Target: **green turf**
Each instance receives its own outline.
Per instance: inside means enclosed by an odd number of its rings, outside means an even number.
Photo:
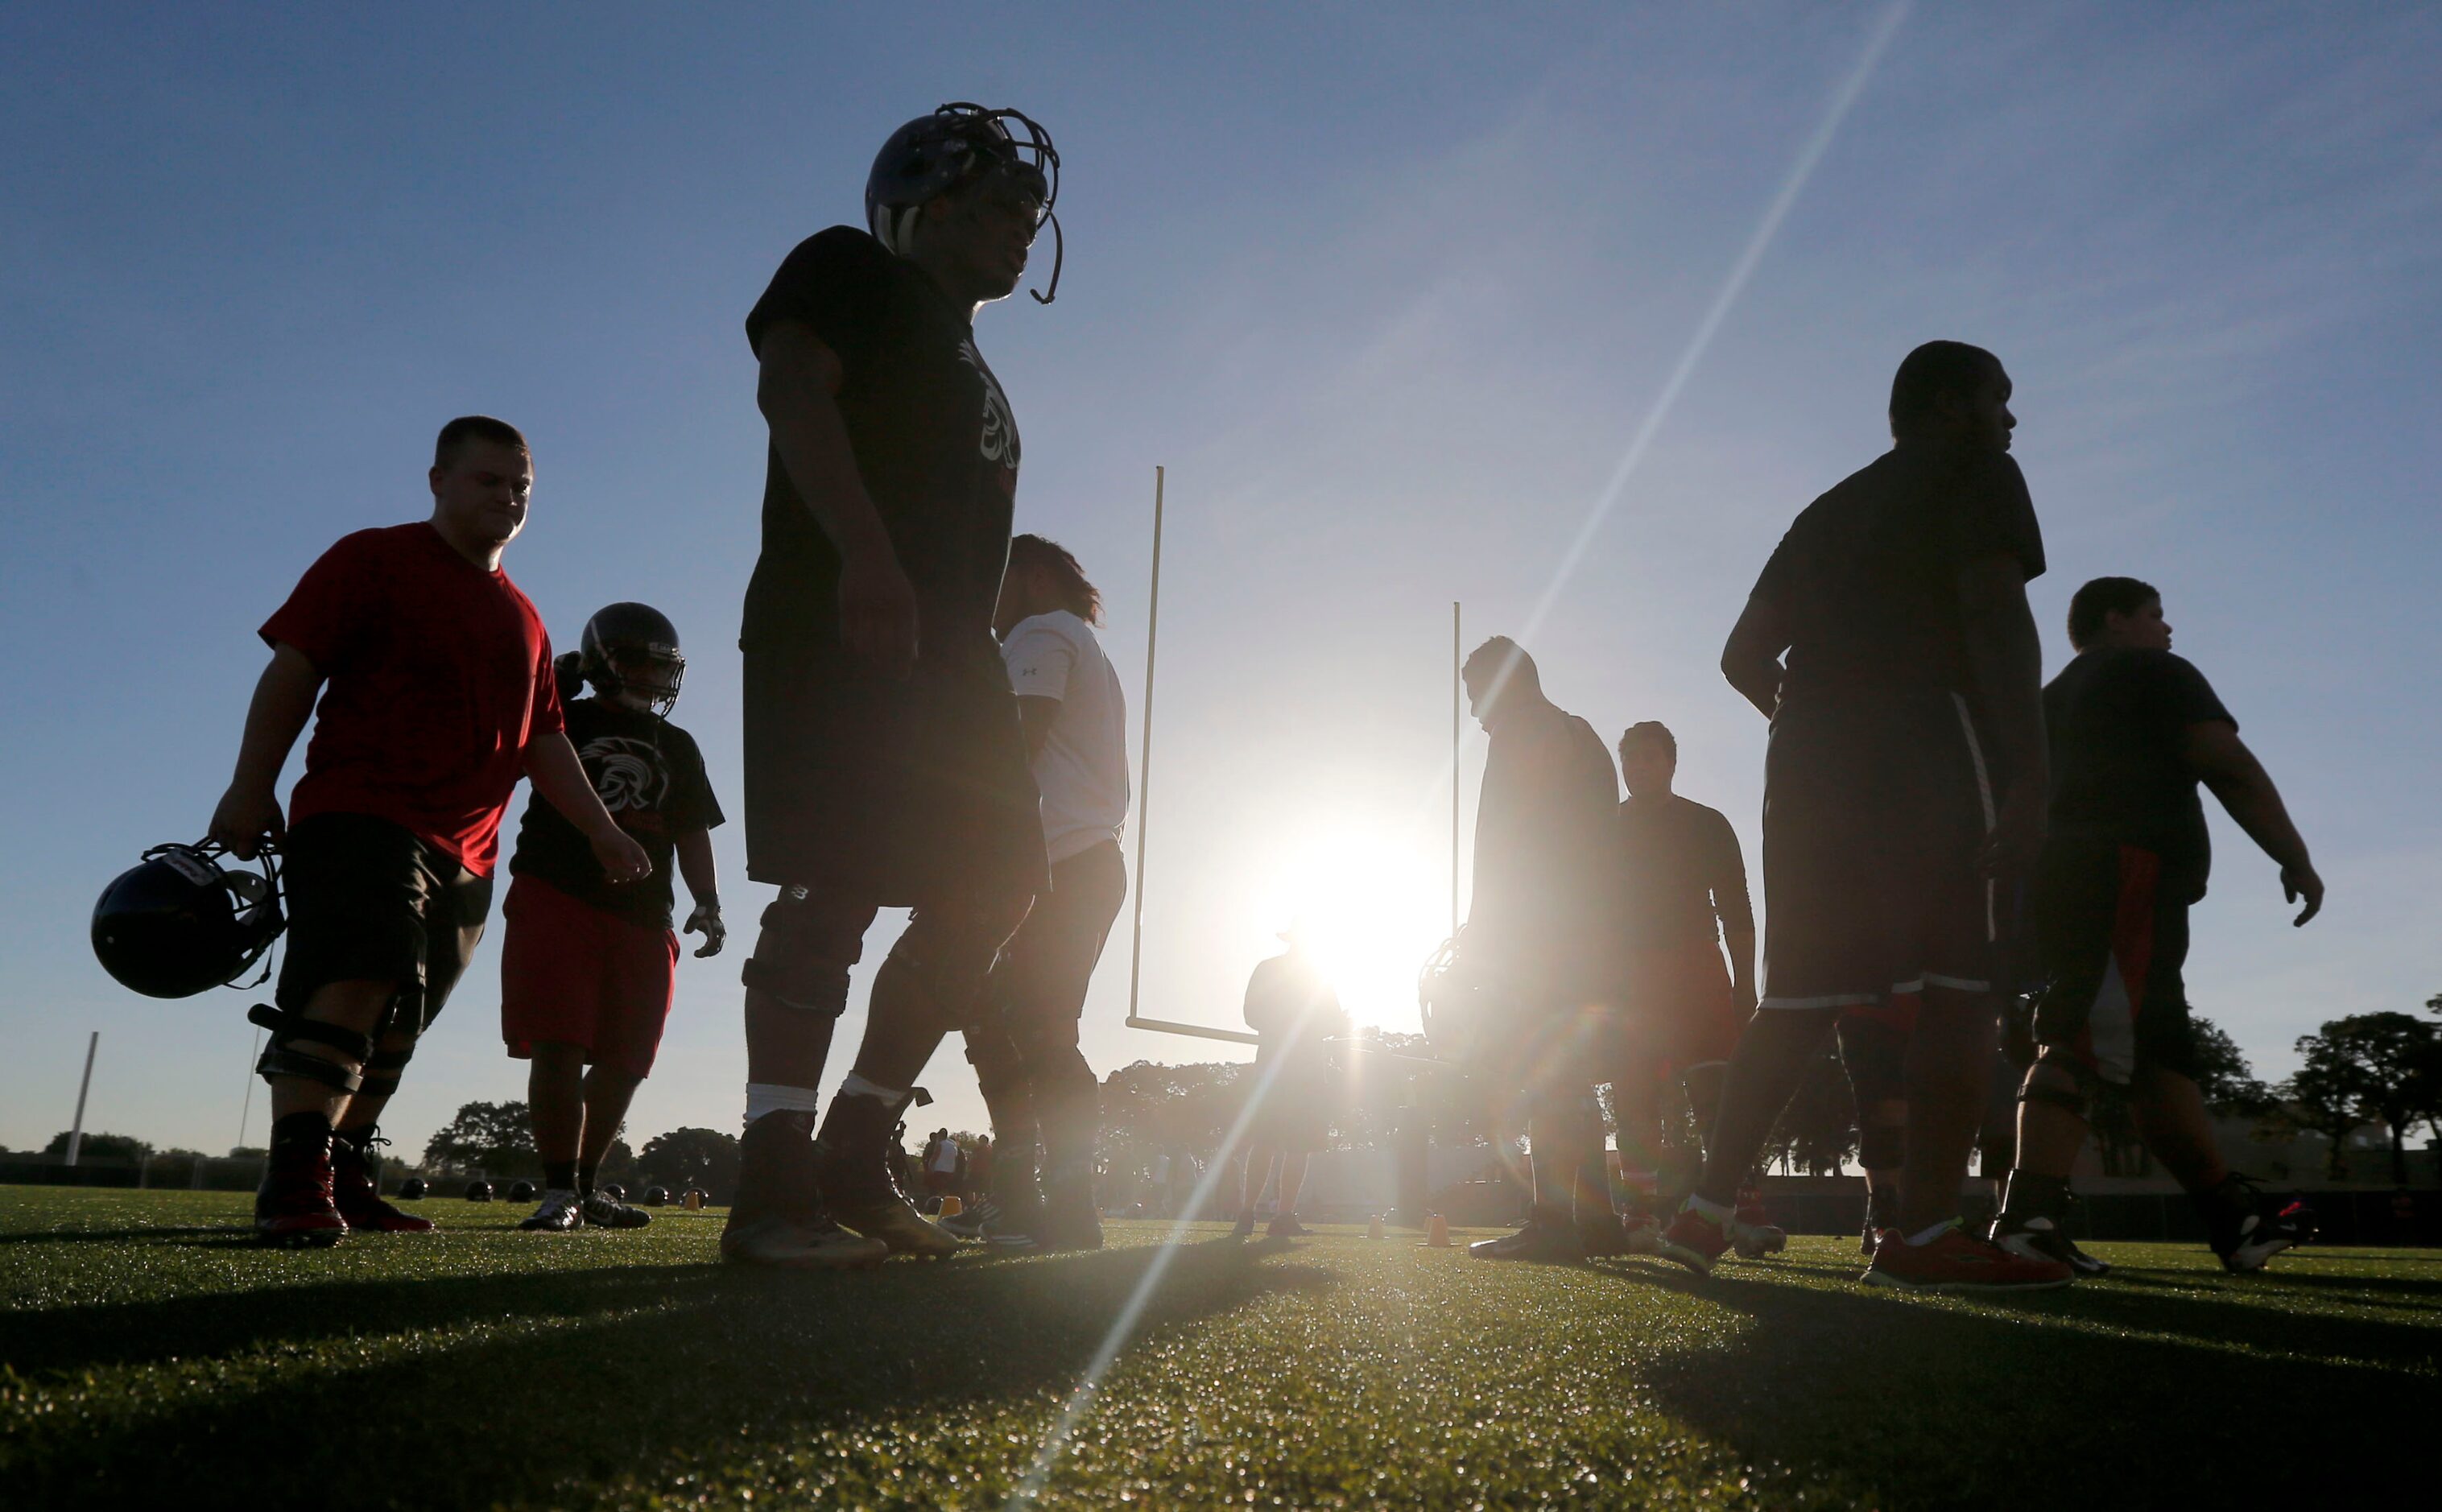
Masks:
[[[1853,1243],[1798,1238],[1784,1260],[1728,1268],[1707,1283],[1641,1259],[1576,1268],[1495,1266],[1345,1230],[1293,1243],[1235,1244],[1199,1226],[1049,1477],[1044,1505],[1210,1506],[2087,1505],[2325,1504],[2428,1462],[2442,1356],[2442,1253],[2314,1249],[2258,1278],[2225,1277],[2200,1250],[2097,1245],[2122,1271],[2062,1294],[2002,1302],[1893,1297],[1856,1286]],[[997,1506],[1007,1501],[1167,1230],[1121,1223],[1098,1255],[905,1263],[854,1277],[739,1273],[712,1264],[719,1217],[665,1211],[644,1233],[516,1234],[518,1208],[429,1202],[442,1232],[279,1254],[244,1243],[236,1195],[0,1189],[0,1506]]]

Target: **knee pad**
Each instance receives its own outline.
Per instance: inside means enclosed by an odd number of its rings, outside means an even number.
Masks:
[[[1858,1159],[1868,1170],[1892,1170],[1904,1165],[1904,1125],[1869,1122],[1859,1127]]]
[[[2038,1102],[2064,1108],[2085,1121],[2090,1121],[2090,1109],[2097,1080],[2096,1073],[2074,1056],[2056,1048],[2047,1048],[2039,1054],[2018,1092],[2017,1101],[2022,1103]],[[2064,1078],[2069,1084],[2065,1087],[2058,1084]]]
[[[870,911],[849,911],[811,898],[806,888],[791,886],[762,911],[757,941],[740,972],[743,985],[789,1008],[834,1019],[846,1012],[851,969],[861,957],[864,928],[870,920]]]
[[[293,1077],[314,1081],[338,1091],[354,1095],[364,1084],[360,1069],[374,1057],[373,1037],[339,1026],[312,1021],[266,1004],[258,1004],[247,1012],[249,1021],[269,1030],[269,1036],[256,1068],[265,1078]],[[357,1065],[357,1069],[290,1047],[299,1041],[335,1047]]]
[[[920,910],[892,946],[877,974],[876,993],[882,996],[884,976],[898,978],[893,985],[915,994],[940,1017],[945,1029],[975,1022],[988,975],[1001,942],[970,920],[943,920]]]

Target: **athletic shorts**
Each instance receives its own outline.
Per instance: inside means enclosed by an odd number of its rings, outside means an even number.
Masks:
[[[1784,708],[1774,720],[1768,749],[1762,843],[1767,920],[1762,1006],[1768,1009],[1827,1009],[1867,1004],[1936,987],[1980,993],[1993,990],[1996,923],[1993,885],[1977,872],[1978,851],[1995,820],[1990,777],[1966,702],[1953,694],[1855,693]]]
[[[2056,837],[2039,862],[2032,900],[2032,926],[2046,981],[2035,998],[2032,1031],[2039,1047],[2075,1057],[2105,1081],[2124,1086],[2141,1066],[2193,1076],[2196,1058],[2182,971],[2189,942],[2189,889],[2165,885],[2160,855],[2137,847]]]
[[[1704,938],[1631,954],[1628,966],[1627,1012],[1618,1015],[1620,1039],[1613,1053],[1620,1068],[1614,1075],[1647,1076],[1657,1084],[1681,1078],[1697,1069],[1724,1065],[1735,1050],[1744,1026],[1723,954],[1718,942]]]
[[[389,981],[400,984],[387,1029],[414,1035],[431,1024],[463,975],[484,931],[493,881],[471,873],[451,855],[389,820],[370,815],[326,812],[310,816],[289,829],[282,847],[282,881],[289,920],[276,997],[282,1010],[299,1013],[323,985],[345,981]]]
[[[1306,1058],[1300,1063],[1283,1068],[1250,1120],[1248,1141],[1251,1145],[1281,1150],[1291,1155],[1315,1153],[1325,1146],[1333,1111],[1339,1099],[1329,1064]],[[1260,1084],[1267,1064],[1260,1062],[1247,1084],[1250,1088]]]
[[[588,1063],[640,1079],[650,1073],[671,1007],[680,942],[675,931],[645,925],[587,903],[532,876],[515,877],[503,903],[504,936],[501,962],[501,1021],[508,1055],[525,1060],[538,1042],[583,1047]]]
[[[1920,999],[1907,993],[1869,1004],[1854,1005],[1842,1009],[1836,1021],[1839,1055],[1861,1111],[1874,1103],[1905,1100],[1905,1054],[1915,1025]]]
[[[785,887],[818,882],[829,895],[882,906],[923,906],[964,889],[1030,898],[1048,884],[1040,812],[1013,694],[996,649],[986,638],[980,646],[926,653],[904,679],[881,675],[835,646],[748,644],[743,665],[745,816],[748,876]]]
[[[1106,841],[1054,865],[1049,890],[1036,897],[1023,921],[1001,949],[992,968],[984,1002],[1021,1045],[1039,1043],[1048,1031],[1073,1046],[1090,981],[1128,887],[1125,866],[1118,843]]]

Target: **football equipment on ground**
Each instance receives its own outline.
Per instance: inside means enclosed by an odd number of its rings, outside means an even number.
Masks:
[[[428,1185],[422,1177],[409,1176],[402,1181],[397,1194],[400,1200],[413,1201],[422,1199],[428,1194]]]
[[[622,601],[600,609],[585,625],[580,641],[578,667],[586,681],[606,698],[631,691],[643,697],[652,714],[665,718],[678,699],[686,665],[673,623],[657,610],[641,603]]]
[[[276,847],[264,840],[252,871],[221,866],[227,847],[209,840],[193,845],[160,845],[145,851],[138,865],[111,881],[98,899],[91,920],[91,943],[103,968],[122,985],[151,997],[180,998],[233,982],[263,957],[284,928]]]
[[[606,1195],[610,1201],[622,1203],[626,1201],[627,1193],[625,1188],[617,1183],[607,1183],[597,1189],[598,1193]]]
[[[589,1226],[624,1230],[648,1227],[652,1221],[649,1214],[635,1207],[628,1205],[611,1194],[615,1189],[599,1190],[583,1199],[581,1209],[584,1220]]]
[[[575,1192],[556,1189],[544,1192],[537,1211],[517,1225],[520,1231],[572,1232],[585,1226],[579,1199]]]
[[[1786,1249],[1786,1232],[1769,1222],[1760,1193],[1752,1188],[1740,1192],[1733,1224],[1730,1230],[1733,1248],[1741,1259],[1758,1260]]]
[[[1690,1209],[1684,1207],[1659,1237],[1657,1253],[1703,1277],[1707,1276],[1724,1252],[1732,1247],[1726,1226]]]
[[[488,1181],[480,1179],[469,1182],[464,1193],[465,1199],[471,1202],[490,1202],[493,1197],[493,1189]]]
[[[521,1203],[536,1200],[538,1194],[538,1188],[530,1181],[519,1180],[512,1185],[508,1193],[509,1200]]]
[[[1053,302],[1065,256],[1065,243],[1053,209],[1058,194],[1060,160],[1048,131],[1024,114],[1010,108],[992,109],[969,102],[950,102],[900,127],[883,145],[869,172],[865,199],[868,228],[886,249],[904,256],[912,241],[912,229],[923,206],[939,196],[993,174],[1004,175],[1033,202],[1036,230],[1048,222],[1055,234],[1055,261],[1048,291],[1032,294],[1040,304]]]
[[[1922,1246],[1909,1244],[1895,1229],[1879,1236],[1872,1261],[1862,1279],[1867,1284],[1897,1289],[1952,1292],[2014,1291],[2050,1289],[2069,1284],[2075,1274],[2067,1264],[2048,1258],[2032,1258],[2012,1252],[1968,1233],[1954,1222],[1937,1238]]]
[[[1463,952],[1465,930],[1443,943],[1420,971],[1417,987],[1421,1025],[1435,1056],[1467,1073],[1484,1066],[1494,1038],[1516,1028],[1515,1003],[1484,972],[1467,961]]]

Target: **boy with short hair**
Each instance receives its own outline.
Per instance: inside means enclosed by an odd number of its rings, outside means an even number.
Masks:
[[[514,881],[503,905],[502,1027],[510,1056],[530,1059],[529,1104],[545,1179],[540,1205],[519,1229],[545,1231],[647,1226],[649,1215],[595,1189],[595,1176],[640,1082],[650,1072],[671,1005],[678,950],[669,871],[674,859],[696,903],[684,929],[706,936],[698,956],[716,955],[725,942],[709,829],[723,822],[695,741],[668,720],[686,665],[673,624],[647,605],[619,602],[598,611],[585,627],[581,650],[559,660],[568,736],[603,807],[652,856],[655,877],[638,884],[611,884],[573,823],[547,800],[529,803],[510,866]],[[574,697],[590,682],[596,696]]]
[[[534,467],[522,434],[496,418],[465,415],[442,428],[427,480],[435,503],[428,520],[354,532],[322,555],[260,632],[274,653],[252,696],[235,774],[212,815],[210,837],[249,860],[268,836],[282,847],[291,922],[276,1002],[281,1013],[257,1067],[270,1084],[273,1130],[254,1226],[266,1244],[334,1245],[351,1230],[410,1233],[433,1227],[380,1200],[370,1159],[379,1116],[413,1049],[465,969],[485,926],[501,811],[520,775],[573,817],[609,879],[626,884],[649,874],[651,861],[601,807],[565,734],[547,634],[533,605],[500,568],[501,554],[525,525]],[[275,791],[278,774],[309,716],[317,724],[284,822]]]

